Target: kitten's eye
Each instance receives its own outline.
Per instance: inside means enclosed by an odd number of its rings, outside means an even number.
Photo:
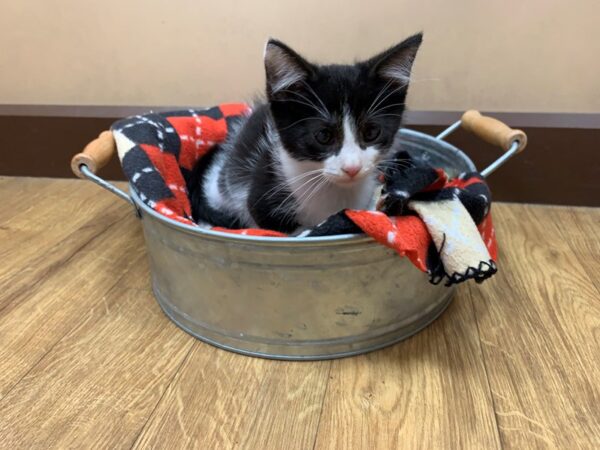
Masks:
[[[324,128],[322,128],[315,133],[315,138],[320,144],[324,145],[328,145],[332,143],[333,141],[334,136],[330,129]]]
[[[374,124],[369,124],[365,126],[365,127],[362,134],[363,134],[363,138],[366,143],[371,142],[375,140],[379,137],[381,130],[379,126]]]

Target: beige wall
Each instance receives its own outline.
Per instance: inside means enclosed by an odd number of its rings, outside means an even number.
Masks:
[[[425,31],[425,41],[417,60],[409,103],[413,110],[462,110],[470,107],[498,111],[600,112],[600,1],[528,0],[517,1],[465,0],[441,1],[424,0],[338,1],[314,0],[284,1],[247,0],[0,0],[0,103],[33,104],[160,105],[198,105],[249,98],[263,86],[262,51],[268,35],[282,39],[315,61],[342,62],[369,55],[419,30]]]

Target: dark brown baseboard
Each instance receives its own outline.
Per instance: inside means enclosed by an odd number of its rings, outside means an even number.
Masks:
[[[527,148],[490,177],[489,181],[495,200],[502,201],[587,206],[600,206],[600,114],[563,114],[489,113],[507,122],[511,127],[523,129],[528,135],[529,144]],[[74,107],[0,105],[0,175],[17,176],[73,177],[69,167],[71,157],[120,117],[152,109],[148,107]],[[483,168],[499,155],[499,149],[485,143],[460,129],[447,139],[468,154],[479,168]],[[407,127],[434,135],[461,116],[458,112],[417,111],[408,113]],[[104,178],[116,180],[125,179],[115,158],[101,173]]]

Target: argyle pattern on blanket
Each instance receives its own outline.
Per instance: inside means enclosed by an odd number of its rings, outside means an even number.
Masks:
[[[407,257],[417,268],[429,274],[430,281],[435,284],[445,281],[446,286],[471,279],[480,282],[496,273],[497,246],[490,212],[491,200],[489,189],[481,176],[476,173],[463,174],[450,180],[443,170],[430,167],[415,160],[406,152],[400,152],[395,156],[403,163],[382,173],[383,188],[376,211],[343,210],[301,236],[324,236],[349,233],[365,233],[384,245]],[[224,104],[207,109],[152,113],[134,116],[118,121],[111,127],[123,170],[132,188],[146,205],[170,219],[192,226],[197,226],[193,221],[186,187],[195,163],[226,138],[229,127],[242,116],[251,112],[247,104]],[[287,236],[277,231],[260,229],[227,229],[212,227],[217,231],[254,236],[281,237]]]

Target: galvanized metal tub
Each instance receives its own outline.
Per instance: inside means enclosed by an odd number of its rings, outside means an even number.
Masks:
[[[157,213],[144,204],[132,189],[129,196],[95,175],[84,163],[77,163],[82,175],[132,202],[140,216],[148,252],[153,291],[165,314],[187,332],[210,344],[243,354],[277,359],[298,360],[330,359],[359,354],[387,346],[413,335],[438,317],[450,303],[455,288],[430,284],[427,276],[395,253],[363,235],[347,235],[313,238],[270,238],[235,235],[187,226]],[[473,163],[463,152],[440,139],[459,126],[459,121],[437,138],[409,130],[400,130],[403,147],[416,157],[425,158],[435,166],[444,168],[451,174],[475,170]],[[517,141],[502,158],[507,159],[519,149]]]
[[[164,312],[182,328],[202,340],[223,348],[251,355],[282,359],[320,359],[342,357],[373,350],[394,343],[415,333],[435,319],[449,305],[454,289],[440,285],[435,286],[405,258],[362,235],[349,235],[320,238],[262,238],[234,235],[188,227],[170,220],[147,207],[132,190],[131,195],[140,212],[150,263],[154,293]],[[402,130],[404,148],[414,154],[428,156],[433,164],[455,173],[474,169],[472,162],[460,151],[446,143],[416,132]]]

